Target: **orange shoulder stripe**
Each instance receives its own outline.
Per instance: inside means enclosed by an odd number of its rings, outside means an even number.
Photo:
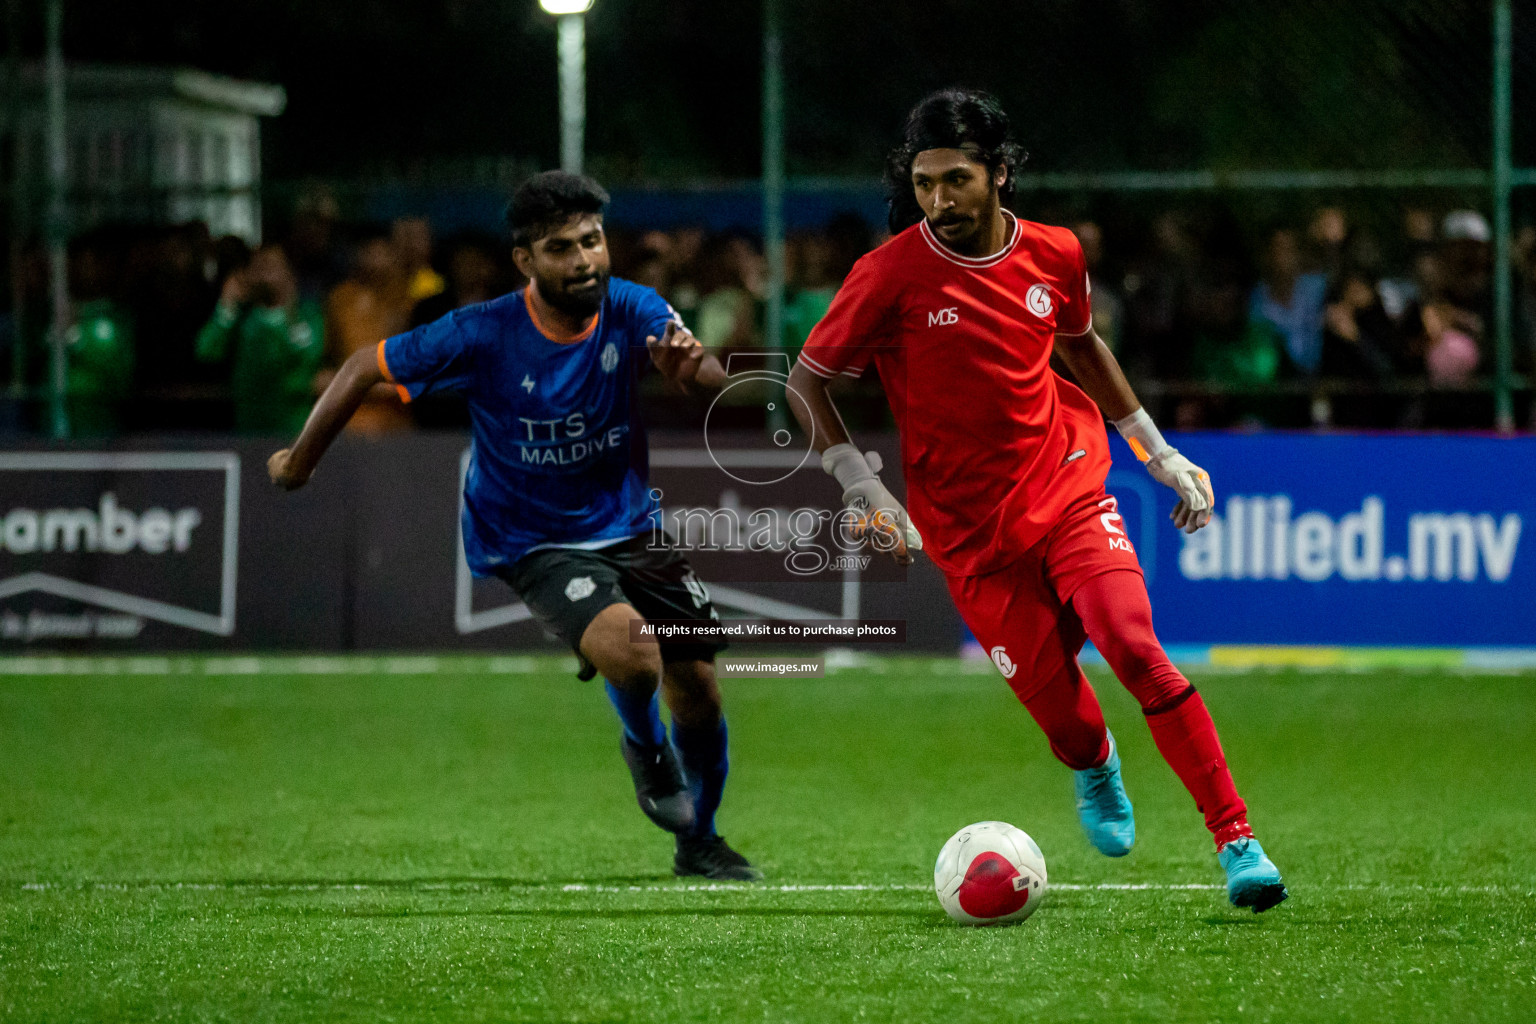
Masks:
[[[397,382],[387,363],[385,355],[385,347],[386,339],[379,342],[376,348],[376,356],[378,368],[386,380],[394,385],[403,403],[408,403],[412,400],[409,391]]]

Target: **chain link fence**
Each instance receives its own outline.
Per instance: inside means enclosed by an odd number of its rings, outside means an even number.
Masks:
[[[1490,428],[1533,425],[1529,380],[1536,354],[1536,135],[1509,133],[1509,205],[1496,201],[1496,96],[1502,83],[1514,97],[1513,124],[1536,94],[1536,10],[1495,0],[1228,0],[1107,0],[1103,4],[950,2],[945,6],[775,0],[782,52],[787,304],[830,286],[852,211],[878,236],[881,196],[877,174],[908,107],[930,89],[960,83],[997,92],[1029,153],[1016,205],[1023,216],[1074,226],[1093,260],[1098,323],[1161,418],[1187,427],[1232,425]],[[763,69],[743,57],[760,50],[760,15],[705,12],[691,25],[685,0],[663,20],[647,16],[646,0],[599,0],[591,29],[589,167],[613,186],[616,269],[655,283],[680,305],[696,309],[708,289],[738,289],[746,300],[723,345],[767,342],[759,181],[722,178],[759,164],[747,141]],[[504,184],[549,156],[486,142],[483,155],[400,157],[381,137],[372,175],[334,178],[323,190],[270,178],[259,186],[267,237],[308,243],[318,211],[353,224],[430,211],[441,239],[471,227],[493,233]],[[160,408],[119,418],[125,429],[224,423],[207,411],[225,400],[216,368],[191,365],[192,337],[233,261],[214,233],[164,224],[153,251],[197,280],[166,284],[166,267],[141,268],[123,304],[175,308],[135,308],[140,357],[127,403]],[[9,430],[37,429],[42,360],[12,359],[46,309],[25,235],[24,187],[9,190],[12,343],[0,361],[10,383]],[[695,69],[640,74],[635,48],[649,54],[692,39]],[[85,237],[101,198],[76,188],[74,229]],[[347,230],[336,231],[320,278],[345,274]],[[1500,9],[1509,17],[1508,63],[1496,61]],[[792,350],[808,325],[786,322],[783,339]],[[14,134],[4,145],[6,178],[17,170]],[[200,412],[184,417],[168,404],[179,395]],[[78,175],[91,150],[72,147]]]

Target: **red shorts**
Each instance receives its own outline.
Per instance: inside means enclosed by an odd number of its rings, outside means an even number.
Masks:
[[[976,576],[945,576],[949,589],[961,616],[1022,702],[1074,661],[1087,638],[1081,622],[1070,606],[1071,597],[1084,582],[1103,573],[1119,570],[1142,572],[1133,547],[1123,528],[1116,499],[1103,491],[1072,504],[1051,530],[1020,559],[999,570]]]

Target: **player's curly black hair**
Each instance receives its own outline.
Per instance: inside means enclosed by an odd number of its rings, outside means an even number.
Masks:
[[[514,247],[526,248],[576,216],[602,213],[610,199],[609,194],[597,182],[585,176],[558,170],[552,170],[533,175],[516,188],[506,209],[505,218]]]
[[[1010,204],[1014,191],[1014,176],[1028,156],[1013,138],[1008,116],[996,98],[985,91],[951,88],[929,94],[908,113],[901,145],[888,153],[885,172],[889,228],[893,234],[917,224],[924,216],[916,200],[911,179],[911,167],[916,154],[931,149],[968,149],[992,171],[1005,167],[1007,175],[998,192],[1004,205]]]

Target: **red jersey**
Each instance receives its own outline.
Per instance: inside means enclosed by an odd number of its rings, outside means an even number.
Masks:
[[[857,262],[799,356],[806,368],[822,377],[860,373],[872,362],[884,385],[900,434],[909,513],[924,539],[924,549],[939,568],[952,575],[974,575],[1005,567],[1041,540],[1066,509],[1102,488],[1111,462],[1102,412],[1083,392],[1054,373],[1049,364],[1055,334],[1080,335],[1091,329],[1089,286],[1082,248],[1068,229],[1022,221],[1005,211],[1012,235],[1000,253],[971,259],[948,250],[921,221]]]

